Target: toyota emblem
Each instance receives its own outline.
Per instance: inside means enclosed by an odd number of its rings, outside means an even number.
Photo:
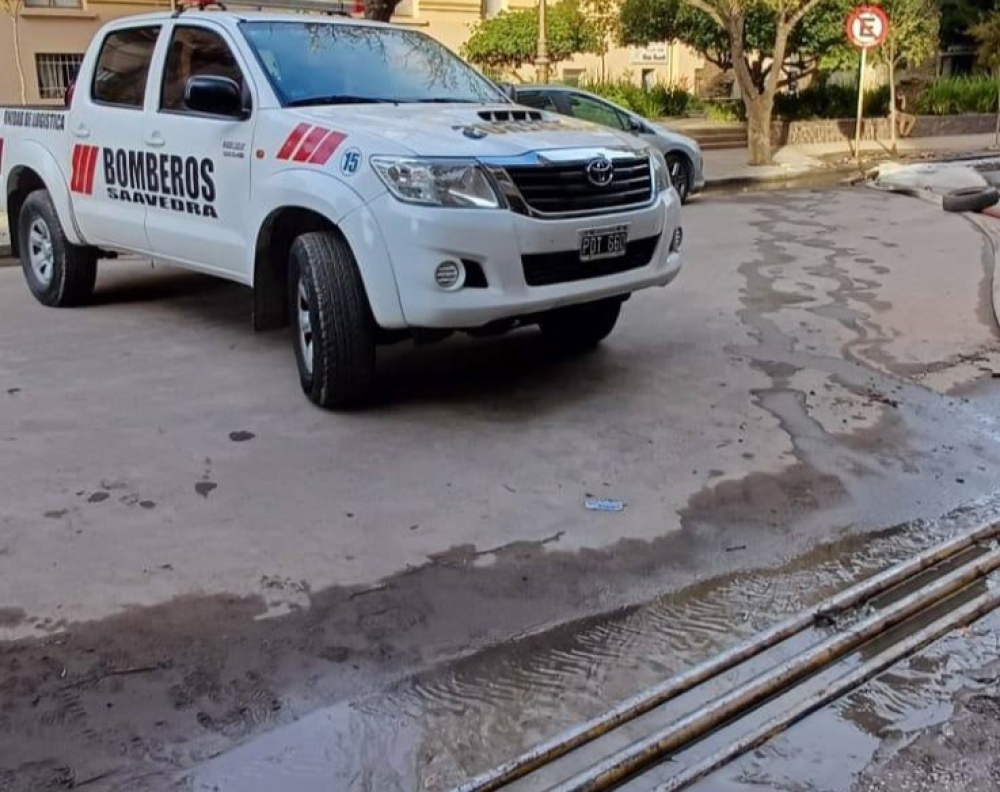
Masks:
[[[600,187],[606,187],[612,183],[614,172],[614,167],[612,162],[604,156],[591,161],[586,168],[586,175],[589,182],[595,186]]]

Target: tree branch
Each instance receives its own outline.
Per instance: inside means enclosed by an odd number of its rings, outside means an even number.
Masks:
[[[686,3],[692,7],[702,11],[708,15],[722,27],[726,29],[727,21],[723,15],[719,8],[708,0],[685,0]]]
[[[807,0],[788,18],[789,30],[793,30],[806,14],[819,4],[820,0]]]

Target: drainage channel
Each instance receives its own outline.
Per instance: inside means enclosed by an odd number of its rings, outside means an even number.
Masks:
[[[1000,588],[987,585],[991,574],[1000,568],[1000,523],[993,522],[964,532],[868,578],[692,668],[643,691],[595,717],[456,787],[455,792],[507,791],[598,792],[609,790],[672,792],[688,787],[716,770],[958,628],[965,627],[1000,606]]]

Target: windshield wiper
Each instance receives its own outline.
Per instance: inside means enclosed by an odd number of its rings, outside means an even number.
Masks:
[[[407,100],[408,102],[417,103],[470,103],[476,104],[481,103],[477,100],[473,99],[463,99],[448,97],[430,97],[426,98],[422,98]]]
[[[307,106],[353,104],[382,103],[388,103],[397,104],[397,100],[387,98],[341,94],[339,95],[318,96],[302,98],[293,100],[286,103],[286,107],[300,107]]]

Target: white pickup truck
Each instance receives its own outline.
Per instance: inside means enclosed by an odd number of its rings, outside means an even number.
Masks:
[[[577,349],[595,345],[613,330],[623,301],[635,290],[668,284],[680,271],[680,205],[661,154],[633,136],[514,104],[495,86],[431,38],[415,30],[329,16],[184,10],[122,19],[101,29],[85,57],[65,109],[6,108],[0,119],[0,171],[14,248],[34,297],[48,306],[80,305],[93,293],[98,259],[122,251],[252,286],[255,329],[291,325],[302,388],[313,402],[329,409],[364,403],[373,385],[376,345],[403,338],[434,339],[455,330],[486,334],[535,323],[554,344]]]

